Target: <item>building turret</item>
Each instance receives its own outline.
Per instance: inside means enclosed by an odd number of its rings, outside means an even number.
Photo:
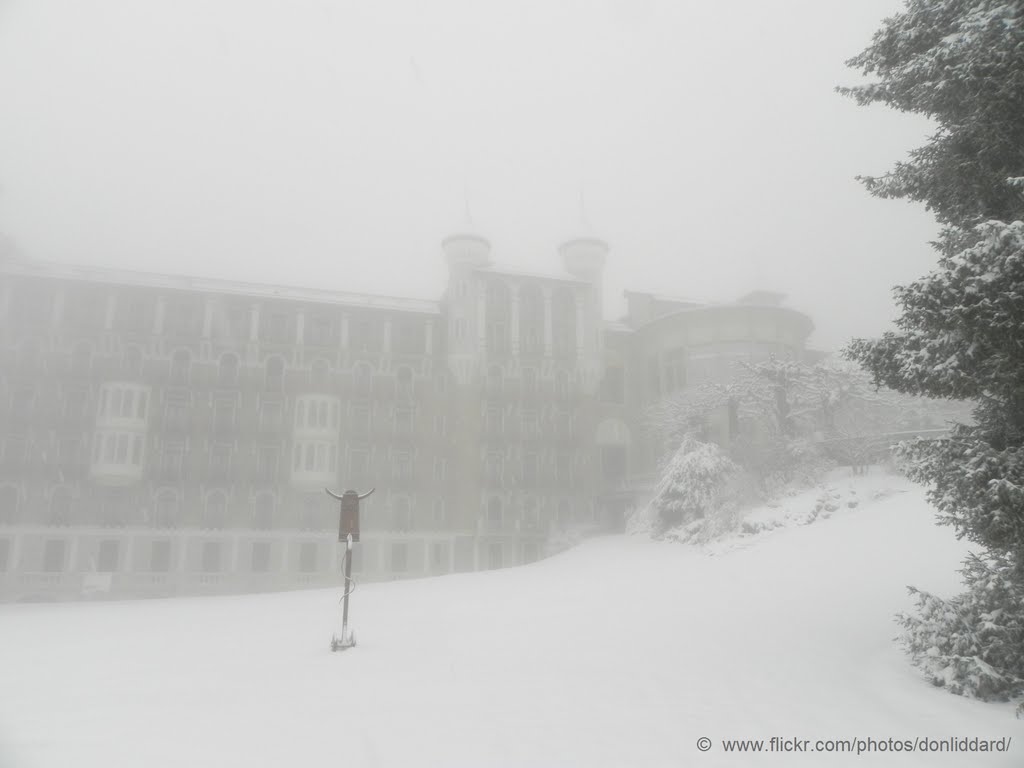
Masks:
[[[589,237],[581,237],[564,242],[559,248],[564,269],[573,276],[588,282],[600,282],[609,249],[607,243],[597,238]]]
[[[490,264],[490,251],[491,247],[489,241],[479,235],[464,233],[448,236],[441,244],[451,273],[460,268],[470,268],[485,267]]]

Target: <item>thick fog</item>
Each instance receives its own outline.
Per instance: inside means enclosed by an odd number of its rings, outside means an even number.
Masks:
[[[843,62],[866,46],[881,19],[900,10],[899,0],[692,3],[614,0],[599,2],[296,2],[76,0],[10,0],[0,5],[0,230],[29,258],[433,298],[444,289],[439,243],[447,234],[469,228],[490,238],[498,262],[545,270],[557,268],[556,244],[570,236],[593,232],[612,245],[604,287],[607,315],[620,314],[622,289],[656,290],[706,301],[728,301],[755,287],[777,290],[816,321],[815,346],[835,349],[853,335],[875,335],[892,317],[891,286],[928,271],[934,223],[921,208],[870,198],[853,176],[884,172],[930,131],[922,119],[857,106],[832,90],[859,79]]]

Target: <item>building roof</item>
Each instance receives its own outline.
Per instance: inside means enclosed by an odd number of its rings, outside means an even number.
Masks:
[[[12,274],[74,280],[109,284],[245,296],[255,298],[277,299],[429,314],[441,314],[439,301],[356,293],[323,289],[273,285],[221,279],[193,277],[142,272],[115,268],[86,267],[77,265],[29,260],[3,261],[0,270]]]

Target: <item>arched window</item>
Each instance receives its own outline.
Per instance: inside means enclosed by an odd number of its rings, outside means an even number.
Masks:
[[[180,349],[174,352],[171,362],[170,377],[170,382],[175,385],[184,386],[188,384],[189,371],[191,363],[191,353],[187,350]]]
[[[19,495],[18,488],[13,485],[4,485],[0,487],[0,523],[11,524],[17,522]]]
[[[269,529],[273,527],[274,511],[274,497],[272,493],[266,491],[257,494],[254,500],[253,509],[253,524],[256,529]]]
[[[204,514],[201,527],[209,529],[220,529],[226,526],[227,514],[227,496],[225,492],[221,490],[215,490],[208,493],[206,497]]]
[[[176,528],[179,524],[179,510],[178,497],[176,492],[170,489],[163,489],[157,492],[154,501],[154,525],[159,528]]]
[[[218,369],[218,385],[224,387],[231,387],[237,384],[239,366],[239,360],[238,356],[232,353],[225,353],[220,357]]]
[[[273,392],[279,392],[283,391],[284,368],[284,361],[279,357],[275,356],[267,359],[265,366],[265,385],[267,390]]]

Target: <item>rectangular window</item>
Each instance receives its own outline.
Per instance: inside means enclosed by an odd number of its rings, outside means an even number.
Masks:
[[[122,433],[117,436],[117,449],[116,460],[118,464],[128,464],[128,452],[132,439],[132,435]]]
[[[270,543],[265,541],[254,542],[252,546],[251,559],[251,571],[259,573],[268,572],[270,569]]]
[[[311,573],[315,571],[317,566],[317,557],[316,544],[311,542],[304,542],[300,544],[299,557],[299,571],[302,573]]]
[[[655,397],[659,397],[661,393],[660,366],[657,357],[651,357],[648,363],[648,385],[651,396]]]
[[[486,431],[490,434],[500,434],[503,429],[503,411],[498,407],[488,407],[486,414]]]
[[[434,479],[438,481],[442,481],[445,479],[446,471],[446,459],[438,457],[434,458]]]
[[[288,334],[288,318],[286,314],[278,312],[271,312],[266,317],[266,324],[265,339],[269,341],[281,343],[289,341]]]
[[[67,438],[59,440],[58,449],[59,464],[66,466],[73,466],[78,462],[81,443],[79,439],[75,438]]]
[[[370,410],[368,406],[362,405],[358,405],[353,408],[353,433],[360,436],[365,436],[369,435],[371,422],[370,415]]]
[[[606,402],[617,404],[622,404],[625,400],[625,388],[624,367],[617,365],[607,366],[601,389],[602,399]]]
[[[331,323],[329,318],[321,316],[312,317],[309,328],[309,338],[308,343],[320,346],[327,346],[331,344]]]
[[[571,486],[571,459],[569,454],[561,453],[556,455],[556,463],[555,471],[557,483],[564,488]]]
[[[443,414],[435,414],[434,425],[435,423],[435,433],[440,436],[444,436],[447,432],[446,427],[446,416]]]
[[[64,571],[65,555],[66,545],[64,540],[54,539],[50,539],[45,542],[43,556],[43,571],[49,573],[58,573]]]
[[[115,540],[105,540],[100,542],[96,562],[96,569],[98,572],[109,573],[118,571],[119,552],[119,542]]]
[[[218,573],[221,569],[221,546],[219,542],[208,542],[203,542],[201,558],[201,568],[204,573]]]
[[[402,320],[395,324],[394,352],[401,354],[418,354],[424,352],[425,334],[421,324],[407,320]]]
[[[277,446],[269,445],[262,445],[257,448],[257,473],[259,477],[269,479],[276,477],[279,458],[280,450]]]
[[[525,485],[535,485],[537,481],[538,461],[537,455],[533,453],[528,453],[523,455],[523,465],[522,480]]]
[[[522,371],[523,393],[527,395],[534,395],[537,391],[537,383],[538,381],[536,368],[524,368]]]
[[[522,415],[522,428],[524,437],[532,438],[540,435],[540,428],[538,414],[534,411],[525,411]]]
[[[398,573],[404,572],[408,570],[407,552],[407,545],[404,543],[393,543],[391,550],[391,571]]]
[[[283,423],[283,408],[281,402],[277,401],[265,401],[262,405],[260,413],[260,418],[261,428],[265,430],[273,430],[280,429]]]
[[[87,399],[88,393],[84,390],[70,390],[66,393],[64,405],[64,417],[70,419],[77,419],[82,417],[85,413]]]
[[[395,479],[407,481],[412,479],[413,467],[411,454],[407,452],[396,452],[393,456],[393,476]]]
[[[503,461],[502,455],[497,453],[492,453],[487,455],[486,464],[486,474],[488,482],[492,484],[500,484],[502,479]]]
[[[434,542],[431,547],[431,563],[433,568],[442,568],[447,565],[448,559],[447,542]]]
[[[397,408],[395,412],[395,425],[396,433],[401,434],[411,434],[413,430],[413,410],[409,408]]]
[[[625,478],[626,474],[626,450],[624,445],[606,445],[600,447],[601,455],[601,464],[602,474],[605,479],[610,482],[618,482]]]
[[[229,473],[231,468],[232,446],[228,444],[219,443],[213,445],[210,450],[210,466],[211,472],[219,475],[223,475]]]
[[[369,480],[369,452],[362,450],[352,450],[350,458],[350,468],[353,484],[358,485]]]
[[[171,542],[168,540],[156,540],[151,543],[150,560],[150,571],[155,572],[168,572],[170,569],[171,553]]]
[[[166,477],[173,479],[179,477],[182,473],[184,450],[184,445],[180,443],[170,443],[164,445],[161,460],[161,465]]]
[[[235,408],[236,404],[233,399],[217,398],[213,404],[213,426],[215,430],[222,431],[228,431],[234,428],[235,420]]]
[[[10,557],[11,543],[9,539],[0,539],[0,574],[8,570]]]
[[[184,400],[177,398],[169,398],[165,404],[165,426],[169,428],[179,429],[183,429],[187,427],[187,417],[188,405]]]

